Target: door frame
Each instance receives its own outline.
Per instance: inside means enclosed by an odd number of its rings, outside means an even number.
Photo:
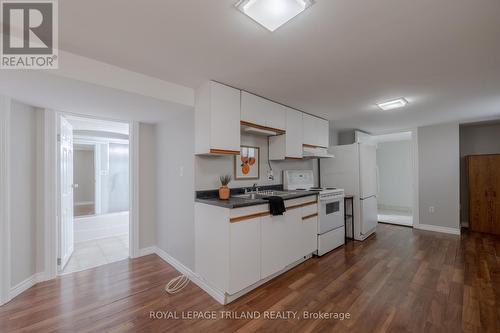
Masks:
[[[129,239],[130,243],[129,252],[129,258],[135,258],[139,256],[139,123],[135,121],[122,120],[118,119],[111,119],[80,114],[50,110],[46,109],[44,112],[44,149],[45,153],[44,164],[45,175],[44,194],[46,199],[44,221],[45,228],[44,243],[45,251],[44,266],[45,270],[43,280],[48,280],[56,278],[58,274],[57,256],[59,244],[59,232],[58,228],[60,191],[59,182],[60,169],[58,143],[59,125],[59,120],[61,116],[75,116],[84,118],[125,123],[129,125],[129,209]]]
[[[412,200],[413,204],[412,211],[412,227],[418,230],[419,226],[419,165],[418,142],[418,128],[412,128],[410,129],[393,131],[389,131],[377,134],[376,136],[388,134],[393,134],[407,132],[411,133],[410,146],[411,151],[412,175],[412,196],[413,196]],[[363,137],[365,140],[367,139]],[[364,134],[363,132],[360,133]]]

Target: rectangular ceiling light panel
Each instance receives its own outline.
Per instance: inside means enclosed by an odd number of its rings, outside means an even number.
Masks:
[[[251,18],[269,30],[274,31],[287,22],[314,4],[314,0],[240,0],[235,6],[243,13]]]
[[[408,104],[408,101],[406,99],[402,98],[398,98],[398,99],[393,100],[378,104],[377,104],[380,109],[386,111],[404,107]]]

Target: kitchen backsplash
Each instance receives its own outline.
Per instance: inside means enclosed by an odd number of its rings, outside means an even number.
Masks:
[[[252,186],[255,182],[259,185],[271,185],[282,184],[282,170],[313,169],[315,176],[315,181],[317,182],[317,160],[307,160],[299,161],[295,160],[277,161],[271,161],[271,165],[273,170],[274,180],[268,180],[268,170],[269,172],[267,138],[262,136],[246,135],[242,135],[241,140],[242,145],[260,147],[260,178],[257,180],[234,180],[234,160],[234,156],[195,156],[195,184],[196,190],[206,190],[215,189],[220,186],[219,179],[219,175],[230,174],[233,178],[230,188]]]

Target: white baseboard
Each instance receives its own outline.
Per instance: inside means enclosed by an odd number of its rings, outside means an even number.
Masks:
[[[226,300],[225,293],[221,291],[217,290],[206,283],[202,278],[197,275],[190,269],[171,256],[160,248],[156,247],[156,254],[161,258],[172,266],[177,270],[188,277],[191,281],[207,293],[222,305],[226,304]]]
[[[9,298],[6,303],[11,300],[13,299],[25,291],[32,287],[37,283],[45,281],[45,274],[43,273],[37,273],[28,278],[10,289],[9,296]]]
[[[140,249],[139,248],[139,253],[137,257],[137,258],[140,257],[156,253],[156,247],[154,246],[149,247]]]
[[[459,228],[453,228],[437,226],[433,225],[423,224],[415,224],[413,227],[416,229],[424,230],[429,231],[444,233],[456,235],[460,235],[461,232]]]

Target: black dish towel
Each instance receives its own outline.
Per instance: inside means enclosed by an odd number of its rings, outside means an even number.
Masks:
[[[270,214],[274,216],[281,215],[286,211],[285,204],[283,198],[278,196],[272,196],[267,198],[266,198],[269,202],[269,206]]]

